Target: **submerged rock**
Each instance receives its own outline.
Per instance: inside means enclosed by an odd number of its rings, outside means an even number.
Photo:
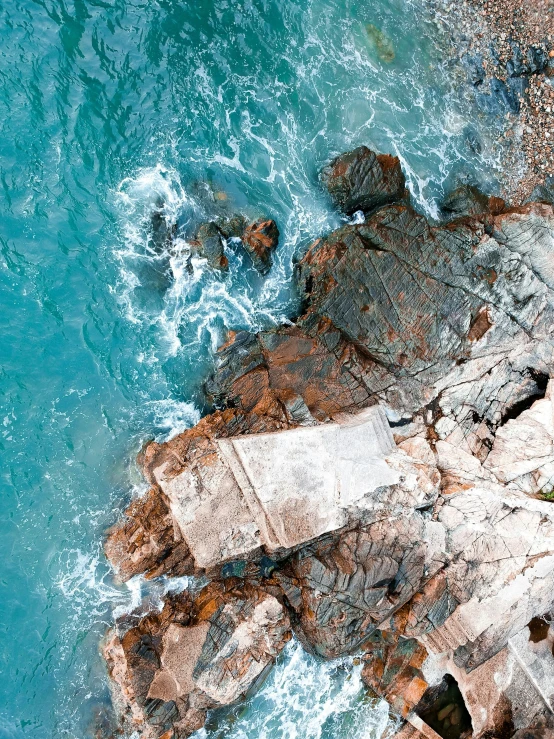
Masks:
[[[365,27],[369,39],[379,58],[386,63],[392,63],[395,58],[395,53],[392,41],[384,32],[373,24],[367,23]]]
[[[402,200],[405,195],[405,178],[398,158],[389,155],[377,154],[366,147],[362,146],[333,160],[321,171],[321,179],[336,206],[348,216],[360,210],[366,213],[386,204]]]
[[[293,629],[305,647],[327,659],[365,649],[364,680],[410,723],[401,736],[431,735],[434,722],[448,739],[466,737],[470,720],[474,737],[509,736],[528,727],[551,727],[554,663],[548,630],[529,646],[528,623],[554,609],[554,509],[549,501],[554,473],[554,419],[551,378],[554,373],[554,214],[552,206],[537,203],[510,209],[493,200],[466,194],[452,196],[454,220],[434,227],[404,202],[384,205],[361,224],[345,226],[314,243],[300,263],[297,274],[305,309],[294,325],[254,334],[239,331],[221,348],[207,388],[220,409],[166,444],[149,443],[140,460],[152,489],[109,534],[105,550],[123,579],[145,571],[148,575],[207,574],[213,581],[203,597],[185,593],[158,614],[119,628],[106,653],[119,691],[122,716],[149,726],[153,736],[184,736],[202,723],[207,709],[234,701],[257,682]],[[334,176],[343,201],[369,196],[363,185],[353,187],[348,168],[359,160],[350,153]],[[263,604],[275,617],[262,627],[254,615]],[[169,644],[173,633],[183,634],[186,655]],[[219,644],[219,630],[233,636]]]
[[[150,242],[155,253],[160,254],[166,250],[170,244],[176,230],[176,225],[168,223],[167,218],[163,210],[163,206],[160,204],[159,208],[152,213],[151,220],[151,237]]]
[[[228,260],[224,253],[224,244],[221,233],[215,222],[210,222],[201,225],[198,230],[196,235],[196,239],[198,243],[198,254],[206,258],[211,268],[223,270],[228,268]]]

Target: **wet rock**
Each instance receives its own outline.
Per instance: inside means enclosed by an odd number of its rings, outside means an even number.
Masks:
[[[280,434],[250,435],[225,439],[199,438],[189,444],[184,464],[176,466],[174,457],[154,453],[150,467],[152,477],[171,510],[171,529],[176,539],[185,542],[189,556],[182,562],[187,574],[210,571],[230,561],[258,558],[264,553],[281,558],[300,546],[326,533],[344,528],[352,521],[369,520],[408,501],[425,506],[438,493],[438,478],[433,473],[427,478],[424,466],[404,453],[388,456],[394,450],[394,442],[382,410],[374,405],[362,413],[333,424],[304,426]],[[116,545],[124,538],[131,523],[110,535],[108,554],[119,553]],[[314,465],[309,472],[304,468],[307,452]],[[134,571],[120,555],[122,572]],[[136,561],[137,553],[128,549],[123,551]],[[158,566],[163,568],[165,560],[155,559]],[[172,542],[168,532],[168,551]]]
[[[155,739],[166,735],[183,739],[202,727],[209,709],[231,705],[246,694],[264,675],[291,636],[288,616],[282,605],[270,594],[246,585],[237,588],[235,582],[227,580],[223,585],[210,584],[195,597],[186,592],[168,597],[161,612],[146,615],[130,628],[124,623],[118,624],[105,645],[104,652],[112,680],[115,700],[125,729],[140,731],[140,736]]]
[[[242,236],[242,243],[244,248],[249,255],[255,268],[263,275],[267,273],[272,265],[272,253],[278,245],[279,235],[279,231],[274,220],[259,220],[246,227]]]
[[[515,91],[507,83],[502,80],[497,78],[493,78],[490,83],[489,110],[492,113],[503,114],[507,112],[519,113],[520,109],[520,104],[519,99]]]
[[[151,218],[151,237],[150,241],[152,248],[156,254],[162,254],[169,246],[176,230],[175,224],[168,223],[167,219],[162,206],[153,212]]]
[[[325,421],[342,411],[360,409],[372,403],[368,386],[363,377],[373,372],[369,362],[341,337],[338,331],[310,337],[295,326],[256,334],[238,332],[216,355],[216,371],[206,384],[207,393],[218,403],[240,408],[246,412],[261,410],[268,403],[279,404],[291,422],[303,423],[303,418]],[[376,387],[387,385],[387,380],[377,368],[373,374]],[[299,417],[296,409],[302,409]]]
[[[529,73],[532,74],[543,72],[547,67],[549,58],[547,51],[539,46],[532,46],[528,48],[527,59]]]
[[[228,268],[228,260],[224,253],[224,244],[221,233],[215,222],[201,224],[196,235],[196,241],[199,243],[198,250],[199,255],[205,257],[211,268],[222,270]]]
[[[441,203],[441,211],[446,215],[455,218],[482,214],[490,211],[489,204],[489,198],[478,190],[475,186],[469,185],[462,185],[447,195]]]
[[[527,65],[522,51],[518,44],[512,43],[513,53],[511,59],[508,60],[506,64],[506,70],[509,76],[521,76],[529,73],[529,69]]]
[[[351,152],[341,155],[330,162],[321,172],[321,179],[337,208],[349,215],[361,210],[368,213],[385,204],[402,200],[405,196],[405,179],[398,158],[389,155],[377,154],[366,147],[361,146]]]
[[[389,521],[381,521],[344,534],[337,539],[323,541],[301,550],[275,575],[296,615],[298,636],[311,650],[324,657],[331,658],[353,652],[376,631],[379,625],[418,591],[427,577],[439,570],[444,565],[437,539],[441,535],[440,529],[412,509],[410,514],[396,518],[394,527]]]
[[[527,77],[511,77],[513,78],[508,78],[507,83],[509,89],[515,101],[517,101],[518,113],[520,108],[522,100],[527,101],[529,86],[529,81]]]
[[[226,218],[219,218],[216,222],[218,228],[225,238],[226,239],[237,238],[241,239],[247,227],[248,223],[246,218],[240,214],[236,214]]]
[[[468,147],[473,153],[477,155],[481,154],[483,147],[481,139],[477,130],[472,127],[468,127],[464,132],[464,137]]]
[[[513,56],[506,62],[506,71],[510,77],[521,77],[544,72],[548,65],[549,57],[545,49],[539,46],[529,46],[525,55],[520,46],[512,42]]]

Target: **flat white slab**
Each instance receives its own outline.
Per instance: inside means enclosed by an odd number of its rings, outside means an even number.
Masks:
[[[240,558],[262,546],[269,553],[281,549],[289,549],[344,526],[348,522],[347,508],[358,504],[378,489],[398,482],[399,472],[387,464],[384,458],[396,448],[384,411],[380,406],[373,406],[354,416],[345,416],[338,422],[271,433],[247,435],[217,441],[218,458],[193,469],[186,468],[177,477],[165,477],[163,467],[155,471],[158,483],[169,499],[174,517],[199,567],[207,568],[233,558]]]

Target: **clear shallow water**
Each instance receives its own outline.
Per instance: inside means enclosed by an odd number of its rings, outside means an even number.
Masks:
[[[320,0],[125,2],[121,0],[0,0],[0,391],[1,497],[0,656],[0,737],[86,737],[108,690],[97,643],[115,615],[139,602],[145,591],[140,581],[116,588],[101,550],[103,534],[133,495],[145,489],[132,460],[145,438],[164,438],[195,422],[203,408],[201,385],[226,328],[271,326],[294,314],[296,300],[290,286],[293,259],[314,238],[340,223],[317,183],[317,171],[332,155],[361,143],[401,156],[417,207],[433,215],[446,180],[459,168],[490,179],[496,163],[486,160],[489,124],[459,103],[437,34],[417,2]],[[304,714],[333,727],[334,737],[361,737],[356,715],[377,727],[383,709],[366,706],[359,714],[359,690],[344,689],[342,673],[290,649],[272,680],[296,678],[288,697],[272,701],[265,691],[224,734],[235,737],[293,737],[282,726],[302,726]],[[282,235],[273,271],[263,280],[230,248],[228,275],[214,275],[198,260],[190,276],[182,258],[154,254],[148,220],[160,200],[184,239],[198,220],[222,210],[275,217]],[[395,51],[379,49],[365,29],[368,22],[385,31]],[[299,698],[308,684],[324,706],[311,710]],[[474,155],[468,145],[468,127],[482,139],[482,155]]]

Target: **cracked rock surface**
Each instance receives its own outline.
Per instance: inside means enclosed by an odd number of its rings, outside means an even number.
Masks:
[[[551,731],[554,698],[536,677],[554,671],[552,648],[526,649],[521,641],[530,623],[554,611],[554,397],[554,211],[541,203],[508,209],[497,201],[473,214],[432,226],[392,188],[378,211],[372,198],[382,195],[372,176],[357,177],[359,150],[331,163],[324,178],[337,177],[342,209],[366,209],[365,222],[343,227],[313,244],[297,268],[305,307],[294,325],[255,334],[236,332],[220,350],[206,388],[219,409],[166,444],[149,443],[139,459],[152,490],[131,504],[124,519],[109,532],[105,549],[120,577],[197,574],[213,581],[198,595],[186,592],[169,598],[162,612],[119,624],[105,648],[121,716],[148,737],[185,737],[203,723],[207,709],[232,704],[254,687],[293,631],[306,648],[326,658],[364,651],[364,681],[410,723],[401,736],[436,736],[419,714],[433,716],[432,696],[442,723],[468,714],[474,737]],[[461,704],[445,704],[454,679]]]

